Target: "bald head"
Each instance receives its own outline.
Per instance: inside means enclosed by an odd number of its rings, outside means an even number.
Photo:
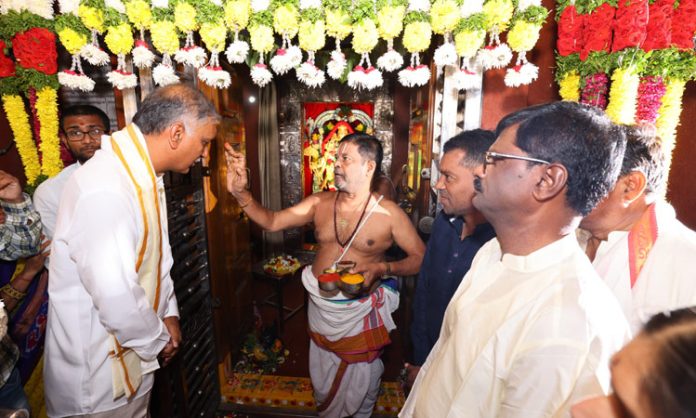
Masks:
[[[187,84],[175,84],[155,89],[141,104],[138,111],[132,119],[144,135],[153,135],[161,133],[176,122],[201,122],[209,120],[215,123],[219,122],[220,118],[211,102],[198,90]]]

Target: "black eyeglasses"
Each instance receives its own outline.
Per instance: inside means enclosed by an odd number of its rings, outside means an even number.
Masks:
[[[67,136],[68,140],[76,142],[84,140],[87,134],[91,139],[97,140],[101,140],[102,135],[106,132],[100,128],[93,128],[87,131],[82,131],[78,129],[70,129],[65,132]]]
[[[544,160],[531,157],[521,156],[509,154],[499,153],[489,151],[485,153],[485,157],[483,167],[483,172],[486,172],[487,165],[493,164],[497,161],[507,159],[512,159],[525,161],[534,163],[539,164],[551,164],[551,162]]]

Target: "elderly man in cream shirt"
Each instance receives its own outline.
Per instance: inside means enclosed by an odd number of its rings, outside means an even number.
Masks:
[[[439,339],[423,366],[399,417],[438,418],[510,417],[527,418],[569,416],[569,407],[580,398],[608,392],[610,386],[609,359],[629,338],[628,326],[616,300],[595,272],[577,242],[574,233],[582,215],[587,214],[605,195],[617,177],[625,142],[623,136],[600,111],[572,102],[559,102],[525,109],[504,118],[497,128],[498,138],[487,153],[485,164],[475,180],[474,204],[494,226],[498,236],[482,247],[447,308]]]

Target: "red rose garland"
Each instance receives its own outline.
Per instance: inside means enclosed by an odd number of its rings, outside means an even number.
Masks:
[[[680,49],[686,50],[690,50],[694,48],[693,36],[696,31],[696,0],[681,0],[676,10],[674,10],[671,29],[671,41],[673,45]]]
[[[584,16],[579,14],[574,5],[569,5],[561,12],[558,24],[558,28],[557,49],[560,56],[567,56],[575,53],[579,53],[582,49],[582,37]]]
[[[661,49],[668,48],[671,43],[671,33],[672,17],[674,9],[674,0],[657,0],[649,6],[649,17],[646,38],[641,48],[647,52],[657,49]]]
[[[591,12],[589,15],[585,15],[583,21],[583,38],[582,49],[580,53],[581,60],[585,61],[591,52],[595,52],[604,51],[609,52],[612,44],[612,25],[608,23],[613,21],[616,10],[607,3],[604,3]]]
[[[638,89],[638,102],[636,114],[636,121],[640,123],[648,123],[653,124],[656,122],[662,98],[666,91],[666,84],[661,76],[650,76],[646,77],[642,77]]]
[[[56,40],[55,34],[44,28],[33,28],[24,32],[16,34],[12,40],[13,52],[18,64],[27,69],[33,69],[48,75],[56,74],[57,70],[57,63]]]
[[[612,52],[617,52],[632,47],[639,47],[645,40],[647,35],[648,15],[648,9],[649,5],[647,0],[621,0],[615,14]]]
[[[581,103],[591,105],[599,108],[603,110],[606,109],[607,104],[607,100],[606,96],[608,91],[608,87],[609,79],[606,73],[601,73],[590,75],[585,78],[585,84],[581,94]]]
[[[6,77],[15,76],[16,73],[15,68],[14,61],[5,55],[5,51],[6,45],[4,41],[0,40],[0,77]]]

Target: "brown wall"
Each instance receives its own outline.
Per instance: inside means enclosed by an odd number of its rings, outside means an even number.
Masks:
[[[668,198],[672,203],[680,220],[692,229],[696,229],[696,176],[694,172],[696,164],[696,81],[688,82],[683,101],[683,111],[680,119],[682,124],[678,129],[676,146],[674,151],[669,180]]]

